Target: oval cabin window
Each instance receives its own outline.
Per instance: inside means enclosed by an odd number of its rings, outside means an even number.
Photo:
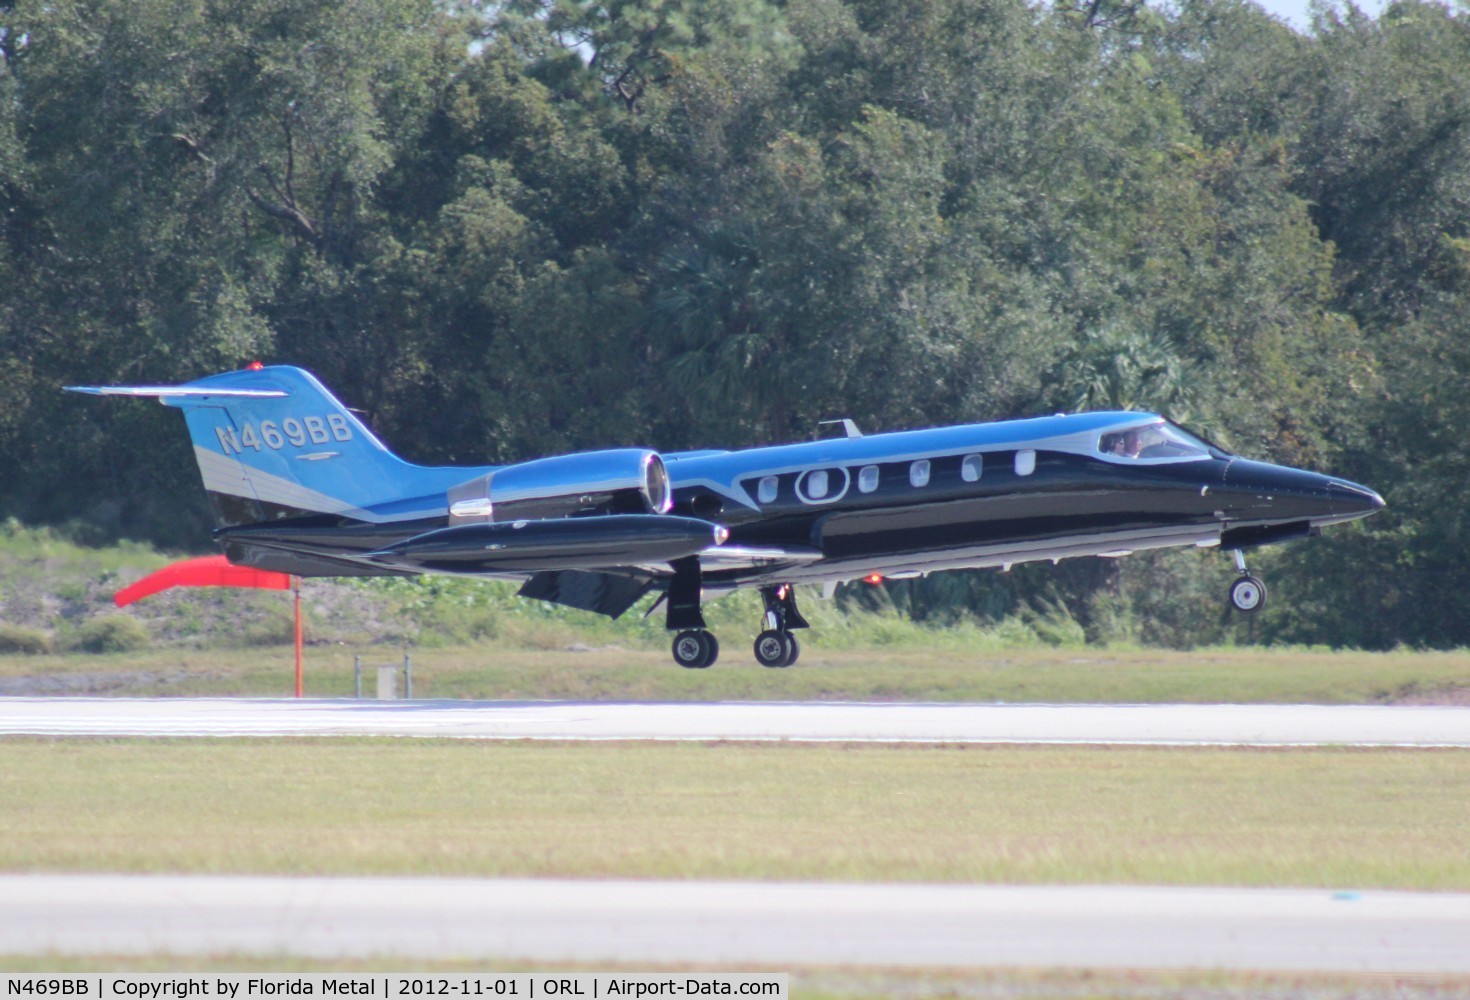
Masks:
[[[983,470],[983,456],[979,454],[972,454],[964,457],[961,464],[961,475],[964,482],[976,482],[980,480]]]
[[[759,502],[764,503],[771,503],[776,499],[778,488],[778,477],[774,476],[763,477],[759,482],[757,497]]]
[[[1029,476],[1035,471],[1036,463],[1036,451],[1031,449],[1017,451],[1015,459],[1015,473],[1019,476]]]
[[[910,470],[910,481],[912,486],[917,488],[926,486],[930,478],[930,462],[926,460],[919,460],[912,463]]]
[[[858,487],[861,493],[873,493],[879,485],[879,467],[875,465],[870,465],[862,468],[858,476]]]
[[[806,482],[806,493],[812,499],[821,499],[827,496],[829,489],[829,473],[823,469],[809,473]]]

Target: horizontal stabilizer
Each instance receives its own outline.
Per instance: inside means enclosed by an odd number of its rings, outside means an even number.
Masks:
[[[96,395],[153,398],[201,398],[210,397],[219,398],[264,399],[289,397],[289,393],[282,389],[260,388],[211,388],[184,385],[180,386],[70,386],[64,387],[66,391]]]

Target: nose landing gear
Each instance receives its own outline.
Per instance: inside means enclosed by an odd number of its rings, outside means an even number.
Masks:
[[[1251,614],[1259,611],[1266,604],[1267,590],[1263,582],[1249,573],[1242,550],[1236,549],[1234,553],[1239,575],[1229,588],[1229,600],[1232,607],[1243,613]]]

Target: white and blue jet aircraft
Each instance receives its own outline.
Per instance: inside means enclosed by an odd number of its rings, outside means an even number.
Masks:
[[[946,569],[994,567],[1083,556],[1113,557],[1168,546],[1216,547],[1234,553],[1239,571],[1228,596],[1235,609],[1251,613],[1264,605],[1266,589],[1246,568],[1243,549],[1315,535],[1325,526],[1362,518],[1384,507],[1377,492],[1340,478],[1234,457],[1156,414],[1097,412],[862,436],[849,420],[842,437],[772,447],[666,454],[635,448],[569,454],[498,467],[423,467],[400,459],[308,372],[291,366],[254,366],[184,384],[69,388],[92,394],[152,397],[183,412],[217,525],[214,534],[231,562],[303,576],[458,574],[519,580],[521,595],[617,617],[650,592],[660,591],[677,663],[691,669],[711,666],[720,650],[701,613],[705,596],[758,587],[766,609],[754,656],[766,667],[789,666],[799,654],[793,630],[809,627],[797,608],[794,585],[915,576]]]

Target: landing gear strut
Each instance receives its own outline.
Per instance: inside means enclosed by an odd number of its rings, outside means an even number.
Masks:
[[[761,592],[765,607],[764,620],[765,628],[756,639],[754,646],[755,657],[761,665],[772,668],[789,667],[796,662],[800,654],[799,644],[790,629],[810,627],[796,607],[794,588],[787,583],[779,586],[762,588]]]
[[[1249,614],[1259,611],[1266,603],[1267,591],[1263,582],[1250,574],[1246,566],[1244,555],[1241,550],[1235,549],[1234,554],[1239,575],[1229,588],[1229,599],[1232,607],[1241,612]]]

